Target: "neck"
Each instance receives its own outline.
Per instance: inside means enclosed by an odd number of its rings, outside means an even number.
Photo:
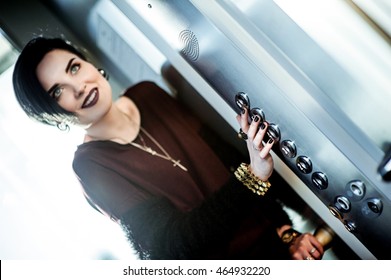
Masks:
[[[140,126],[140,117],[138,111],[132,114],[123,111],[114,103],[109,111],[98,122],[94,123],[86,129],[85,142],[100,140],[108,140],[120,143],[121,144],[126,144],[134,140],[137,136],[139,132]]]

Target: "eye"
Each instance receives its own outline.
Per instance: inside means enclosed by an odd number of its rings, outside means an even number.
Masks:
[[[80,68],[80,64],[73,64],[70,69],[71,74],[74,75],[78,72]]]
[[[57,100],[58,100],[61,95],[63,91],[63,88],[62,87],[59,87],[55,88],[52,92],[51,97]]]

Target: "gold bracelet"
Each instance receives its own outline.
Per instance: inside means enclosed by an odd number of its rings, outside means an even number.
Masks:
[[[264,196],[266,192],[267,192],[271,185],[269,181],[263,181],[260,179],[249,170],[249,165],[244,163],[241,163],[240,165],[234,173],[237,179],[241,182],[249,189],[258,195],[263,196]]]

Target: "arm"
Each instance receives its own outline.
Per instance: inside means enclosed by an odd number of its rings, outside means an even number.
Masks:
[[[263,145],[262,141],[267,130],[267,124],[265,121],[264,125],[258,128],[259,124],[255,119],[248,125],[248,112],[245,108],[241,115],[236,118],[242,129],[247,135],[247,147],[250,157],[250,169],[256,176],[262,180],[268,180],[271,175],[273,170],[269,167],[273,165],[273,160],[269,152],[272,148],[273,142],[267,141],[269,142]],[[297,236],[289,245],[289,251],[293,259],[321,259],[323,255],[323,247],[313,235],[309,233],[305,233]],[[281,238],[284,231],[292,228],[291,223],[287,223],[284,225],[277,226],[277,233]]]

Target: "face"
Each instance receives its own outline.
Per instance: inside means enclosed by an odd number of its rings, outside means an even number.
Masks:
[[[111,88],[108,82],[92,64],[65,50],[56,49],[46,54],[36,69],[37,76],[39,81],[45,90],[51,97],[55,99],[62,108],[70,112],[75,113],[81,125],[90,125],[100,120],[110,108],[112,101],[112,95]]]

